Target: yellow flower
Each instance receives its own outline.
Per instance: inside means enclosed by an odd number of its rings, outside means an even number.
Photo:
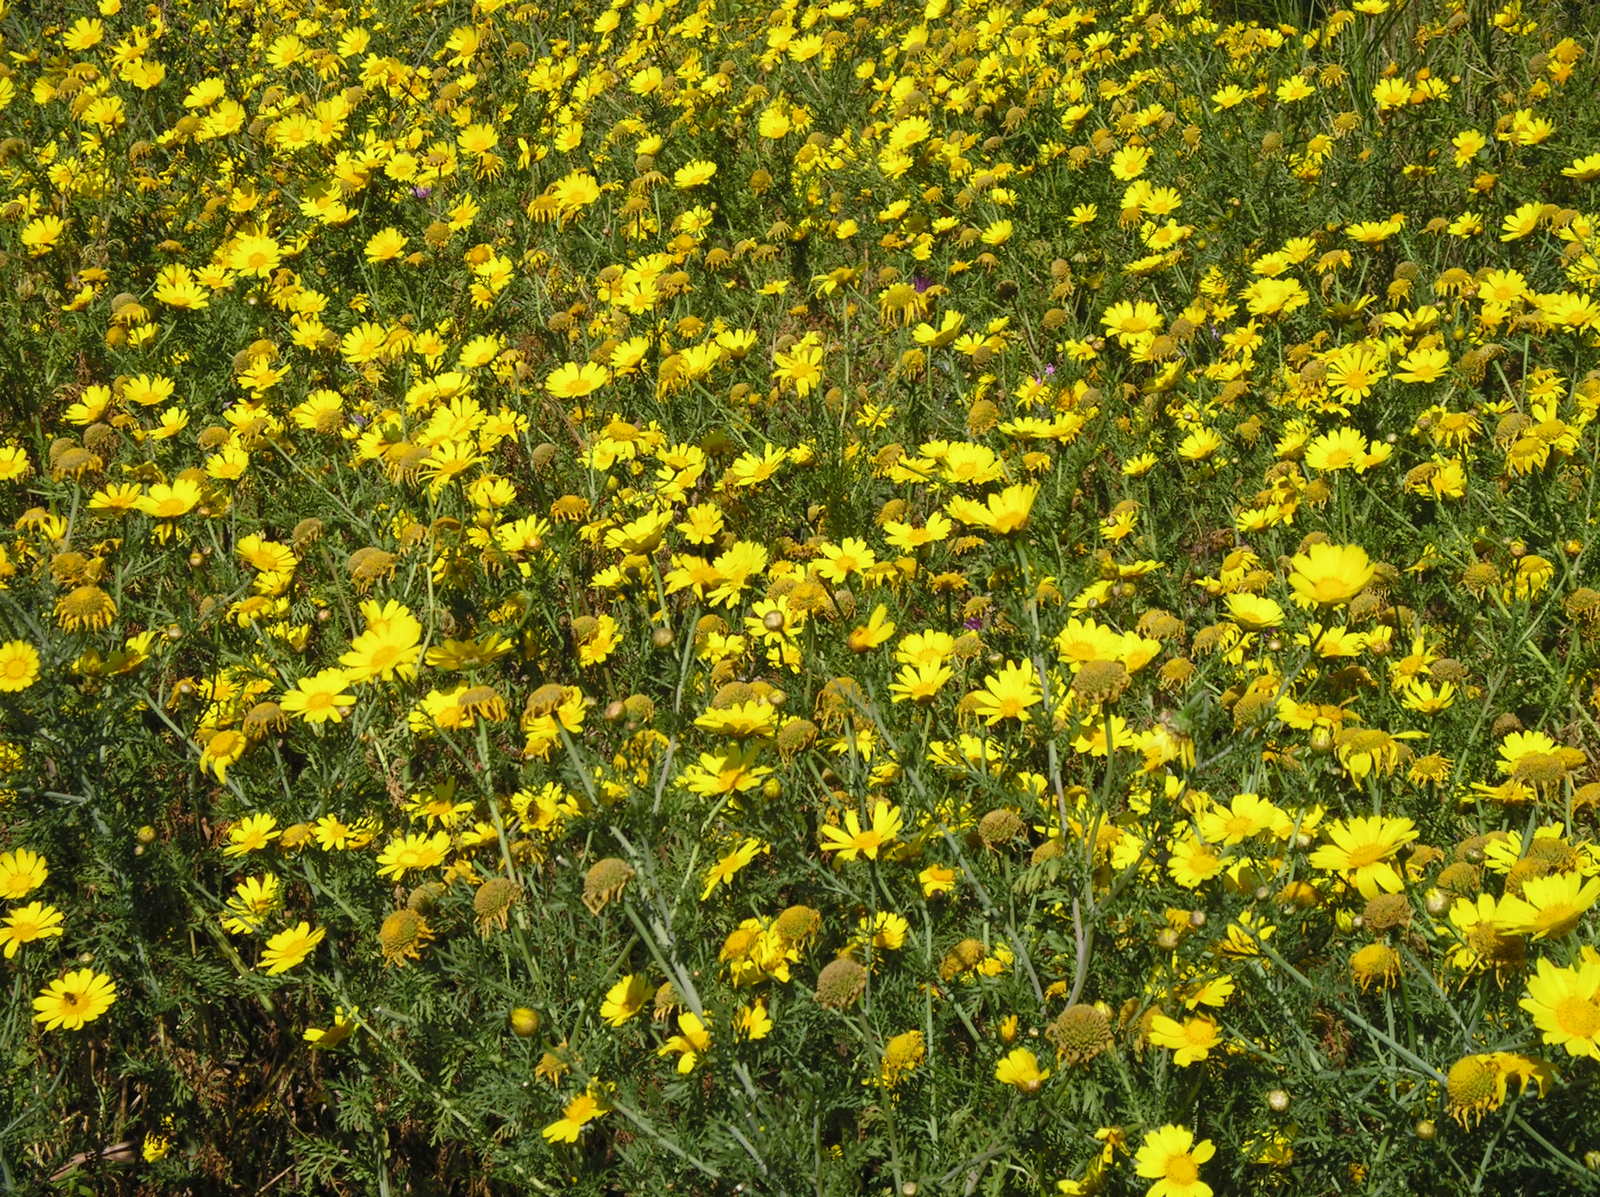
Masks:
[[[351,679],[343,669],[329,668],[297,681],[296,686],[281,696],[280,703],[283,710],[309,723],[340,722],[356,700],[354,695],[343,692]]]
[[[100,1017],[117,1000],[116,986],[109,976],[88,968],[68,972],[50,983],[33,1001],[34,1021],[43,1023],[45,1030],[79,1030],[87,1023]]]
[[[982,689],[972,692],[972,711],[991,727],[1007,719],[1022,720],[1027,710],[1043,701],[1035,665],[1030,662],[1006,662],[998,674],[987,675]]]
[[[609,1107],[598,1097],[598,1085],[592,1081],[588,1090],[574,1097],[565,1107],[561,1118],[542,1129],[542,1136],[549,1142],[575,1143],[586,1124],[609,1112]]]
[[[1530,935],[1534,940],[1568,934],[1575,928],[1580,917],[1600,900],[1600,878],[1585,878],[1577,872],[1562,872],[1542,877],[1532,878],[1524,882],[1520,898],[1503,898],[1503,909],[1509,916],[1509,929],[1516,933]]]
[[[678,1018],[679,1034],[673,1036],[658,1049],[658,1057],[665,1057],[677,1052],[679,1056],[676,1068],[681,1075],[690,1073],[711,1045],[711,1035],[706,1022],[692,1012],[684,1011]]]
[[[984,528],[998,535],[1006,535],[1026,528],[1039,488],[1037,484],[1014,484],[998,492],[990,494],[983,503],[961,496],[952,499],[945,507],[950,516],[966,524]]]
[[[789,352],[778,352],[774,354],[774,370],[772,376],[780,382],[786,382],[793,386],[797,396],[803,398],[815,388],[822,378],[823,350],[818,344],[802,341]]]
[[[1457,168],[1466,166],[1487,144],[1488,138],[1478,130],[1470,129],[1457,133],[1450,142],[1454,150],[1453,163]]]
[[[263,812],[250,815],[229,827],[228,833],[229,845],[223,849],[223,856],[236,856],[263,849],[271,842],[279,837],[280,833],[276,826],[276,817],[268,813]]]
[[[753,837],[747,837],[739,846],[724,856],[708,871],[700,901],[706,901],[719,885],[731,886],[733,877],[759,854],[770,850],[770,846]]]
[[[585,171],[578,170],[569,173],[551,185],[547,192],[556,212],[564,223],[574,218],[586,207],[598,200],[601,192],[598,182],[594,176]]]
[[[1407,105],[1411,101],[1412,91],[1410,83],[1404,78],[1380,79],[1372,88],[1372,96],[1380,112]]]
[[[909,930],[909,924],[903,916],[887,911],[879,911],[875,915],[862,917],[858,922],[858,932],[852,941],[852,950],[869,944],[875,949],[881,951],[897,951],[903,947]]]
[[[359,684],[375,680],[388,680],[414,677],[421,650],[422,625],[404,605],[392,600],[382,605],[371,601],[362,603],[362,611],[367,620],[367,629],[352,642],[351,649],[339,658],[350,684]]]
[[[761,752],[760,744],[730,747],[720,754],[712,753],[700,754],[697,763],[686,768],[680,777],[680,783],[692,792],[707,797],[747,792],[756,788],[773,772],[771,767],[758,764]]]
[[[846,537],[840,545],[826,544],[822,546],[820,559],[814,566],[815,572],[824,579],[837,583],[842,583],[853,574],[863,573],[876,563],[876,554],[861,538]]]
[[[610,372],[605,366],[592,362],[581,364],[569,362],[557,368],[546,380],[546,391],[558,398],[581,398],[592,393],[610,381]]]
[[[23,447],[15,445],[0,446],[0,482],[21,480],[30,474],[32,467],[27,451]]]
[[[281,886],[276,874],[268,873],[255,877],[249,877],[236,884],[234,895],[228,901],[221,921],[225,930],[232,934],[247,934],[258,930],[265,916],[277,909],[281,902]]]
[[[1181,1067],[1206,1059],[1211,1049],[1217,1046],[1221,1038],[1218,1026],[1214,1021],[1203,1016],[1193,1017],[1182,1023],[1159,1013],[1154,1017],[1148,1038],[1151,1043],[1174,1051],[1174,1062]]]
[[[1349,727],[1335,733],[1336,756],[1354,783],[1360,783],[1371,773],[1386,777],[1393,773],[1407,753],[1402,741],[1421,737],[1423,733],[1412,731],[1389,732],[1376,728]],[[1319,649],[1337,643],[1329,636],[1325,636],[1313,625],[1312,634],[1317,636]],[[1330,629],[1331,634],[1341,629]]]
[[[1363,548],[1352,545],[1341,546],[1318,542],[1291,559],[1289,580],[1296,602],[1303,606],[1343,604],[1362,590],[1375,575],[1376,569]]]
[[[37,901],[8,912],[4,922],[0,927],[0,943],[4,944],[4,956],[9,959],[13,957],[21,945],[42,939],[62,936],[63,914],[53,906]]]
[[[1298,280],[1291,278],[1261,278],[1244,289],[1240,297],[1246,300],[1249,314],[1270,316],[1287,315],[1309,304],[1309,295]]]
[[[1517,240],[1529,235],[1537,229],[1543,217],[1544,205],[1538,201],[1530,201],[1521,205],[1515,211],[1503,217],[1499,241],[1506,242]]]
[[[1234,593],[1226,596],[1225,601],[1229,616],[1244,629],[1255,631],[1279,626],[1285,618],[1285,613],[1279,604],[1270,599],[1250,594]]]
[[[404,251],[407,241],[406,236],[394,227],[386,227],[370,237],[366,243],[364,253],[367,260],[376,263],[387,262],[400,256]]]
[[[845,830],[833,825],[826,825],[821,829],[823,838],[822,852],[838,852],[837,859],[847,861],[863,856],[875,860],[882,849],[894,841],[903,825],[903,819],[899,808],[881,799],[874,804],[871,825],[863,829],[859,815],[854,809],[845,814]]]
[[[313,826],[313,834],[318,845],[323,851],[356,850],[365,846],[372,841],[375,828],[370,820],[359,821],[353,824],[347,823],[335,815],[324,815]]]
[[[708,710],[695,719],[694,725],[717,734],[742,739],[754,736],[771,737],[777,728],[777,710],[765,701],[751,700],[730,706]]]
[[[927,322],[919,323],[913,330],[913,339],[926,350],[942,349],[955,341],[963,326],[965,317],[961,312],[954,310],[946,310],[943,316],[939,327],[935,328]]]
[[[13,640],[0,644],[0,692],[17,692],[28,688],[36,682],[40,673],[40,659],[36,649],[27,641]]]
[[[20,848],[13,851],[0,853],[0,898],[13,900],[24,897],[42,885],[50,874],[45,858],[25,848]]]
[[[678,189],[689,189],[703,185],[711,180],[717,172],[717,164],[706,160],[694,160],[674,172],[674,186]]]
[[[1400,368],[1393,376],[1397,381],[1422,384],[1434,382],[1441,377],[1451,364],[1451,357],[1448,350],[1441,348],[1418,348],[1402,358],[1398,364]]]
[[[639,1012],[652,991],[644,976],[639,974],[628,974],[619,979],[607,992],[601,1006],[601,1017],[610,1027],[621,1027]]]
[[[59,626],[71,630],[87,628],[104,629],[116,618],[116,606],[110,595],[94,584],[83,584],[61,596],[55,604],[55,612]]]
[[[347,1008],[336,1005],[331,1026],[324,1028],[308,1027],[302,1034],[302,1039],[314,1048],[326,1050],[337,1046],[345,1041],[358,1028],[354,1018],[360,1008],[354,1006]]]
[[[1107,332],[1117,337],[1124,345],[1141,336],[1159,331],[1164,323],[1156,304],[1146,301],[1122,301],[1109,308],[1103,315],[1102,322]]]
[[[201,753],[200,764],[201,770],[213,773],[219,781],[226,782],[228,769],[240,759],[249,745],[248,737],[236,729],[228,728],[216,731],[209,736]]]
[[[1326,361],[1325,377],[1330,390],[1337,399],[1348,403],[1356,403],[1365,398],[1377,383],[1387,376],[1379,351],[1366,343],[1358,343],[1343,348],[1329,355]]]
[[[1542,784],[1560,780],[1573,770],[1583,766],[1587,759],[1581,750],[1562,745],[1546,734],[1538,731],[1510,732],[1500,741],[1497,768],[1501,775]]]
[[[1372,943],[1364,946],[1353,953],[1350,958],[1351,976],[1365,991],[1376,985],[1381,989],[1386,988],[1399,978],[1401,967],[1401,959],[1397,951],[1386,943]]]
[[[734,1015],[733,1024],[736,1033],[751,1041],[763,1039],[769,1035],[775,1025],[769,1013],[764,1000],[759,999],[750,1005],[742,1008]]]
[[[476,157],[482,157],[497,147],[499,140],[498,132],[492,125],[480,122],[466,125],[457,136],[457,143],[464,152]]]
[[[1040,1069],[1036,1055],[1026,1048],[1015,1048],[998,1062],[994,1073],[996,1081],[1013,1086],[1022,1092],[1030,1094],[1037,1093],[1051,1073],[1049,1069]]]
[[[1221,435],[1212,428],[1201,426],[1190,432],[1178,446],[1178,455],[1186,461],[1203,462],[1213,456],[1223,443]]]
[[[956,870],[947,866],[931,865],[919,871],[918,878],[925,898],[930,898],[936,895],[953,892],[958,874]]]
[[[1112,176],[1117,180],[1126,182],[1137,178],[1143,174],[1151,159],[1153,153],[1148,147],[1135,145],[1122,148],[1113,155],[1110,168]]]
[[[953,676],[953,671],[940,661],[925,661],[919,663],[903,665],[890,686],[892,701],[930,702]]]
[[[265,277],[273,272],[281,262],[282,251],[277,241],[269,236],[242,236],[235,241],[227,262],[229,268],[243,274]]]
[[[1545,957],[1537,961],[1535,977],[1528,981],[1526,996],[1518,1004],[1530,1014],[1545,1043],[1563,1047],[1571,1055],[1600,1059],[1600,959],[1588,958],[1573,967],[1557,966]]]
[[[324,928],[312,929],[306,921],[301,922],[270,937],[262,954],[260,964],[268,974],[276,975],[296,966],[324,939],[326,932]]]
[[[895,623],[887,618],[887,607],[878,603],[866,624],[852,629],[847,638],[847,645],[853,652],[865,652],[880,646],[893,636],[896,629]]]
[[[1199,1179],[1199,1167],[1215,1155],[1215,1146],[1209,1139],[1195,1143],[1193,1132],[1179,1125],[1169,1124],[1146,1134],[1135,1159],[1137,1175],[1156,1181],[1147,1191],[1147,1197],[1211,1197],[1213,1191],[1210,1186]]]
[[[1333,430],[1316,438],[1306,447],[1304,459],[1306,466],[1312,469],[1325,472],[1334,472],[1346,469],[1364,470],[1368,454],[1367,438],[1354,428],[1345,427]]]
[[[1281,103],[1294,103],[1315,94],[1315,86],[1302,74],[1295,74],[1283,80],[1275,90],[1275,96]],[[1235,87],[1228,90],[1240,93],[1240,99],[1246,98],[1240,88]]]
[[[397,881],[403,878],[407,872],[432,868],[443,862],[451,847],[450,836],[443,830],[430,835],[408,834],[393,838],[380,854],[378,876],[391,878]]]
[[[893,1088],[911,1072],[922,1063],[926,1056],[926,1044],[922,1031],[911,1030],[894,1036],[886,1044],[881,1058],[878,1084],[887,1088]]]
[[[1379,816],[1357,817],[1336,821],[1328,827],[1328,837],[1332,842],[1317,849],[1309,859],[1313,867],[1338,872],[1365,897],[1370,899],[1380,892],[1397,893],[1403,888],[1402,879],[1389,860],[1403,845],[1416,839],[1418,834],[1411,819]]]
[[[58,216],[48,215],[30,221],[23,227],[20,237],[21,243],[31,256],[40,256],[49,252],[64,233],[65,224]]]
[[[156,519],[174,519],[186,514],[196,506],[201,497],[200,487],[193,479],[183,478],[170,485],[162,484],[153,484],[137,502],[137,508],[144,514]]]

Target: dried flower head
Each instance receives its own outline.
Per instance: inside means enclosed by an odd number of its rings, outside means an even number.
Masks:
[[[683,998],[676,985],[670,981],[665,981],[656,989],[653,999],[653,1018],[659,1021],[664,1020],[683,1007]]]
[[[586,873],[582,900],[591,913],[598,914],[607,905],[621,895],[628,883],[635,875],[635,871],[627,862],[615,857],[608,857],[596,862]]]
[[[965,938],[956,943],[943,957],[939,966],[939,974],[942,980],[949,981],[962,974],[975,968],[987,955],[987,949],[983,942],[974,938]]]
[[[1482,598],[1490,591],[1498,588],[1501,584],[1501,576],[1498,568],[1493,562],[1479,561],[1465,568],[1461,576],[1461,585],[1476,598]]]
[[[1056,1047],[1059,1060],[1068,1065],[1087,1064],[1111,1046],[1112,1036],[1110,1020],[1107,1014],[1096,1006],[1080,1003],[1066,1008],[1045,1030],[1045,1037]]]
[[[1174,657],[1163,664],[1158,672],[1158,678],[1162,689],[1171,692],[1187,688],[1198,670],[1192,661],[1184,657]]]
[[[448,890],[448,886],[442,881],[428,881],[415,886],[408,895],[406,907],[420,914],[426,915],[434,911],[439,901]]]
[[[824,728],[838,728],[847,720],[855,720],[868,703],[867,696],[855,679],[847,676],[840,676],[829,680],[819,692],[816,704],[817,722]]]
[[[242,729],[247,737],[254,741],[258,741],[273,733],[280,733],[287,730],[289,720],[287,715],[276,702],[265,701],[256,704],[246,713],[241,722]]]
[[[788,907],[778,915],[773,924],[774,930],[785,939],[795,942],[809,940],[819,933],[821,928],[821,916],[818,911],[806,905],[796,904]]]
[[[1385,943],[1373,943],[1360,948],[1351,956],[1350,965],[1353,978],[1365,990],[1375,986],[1384,989],[1399,978],[1401,960],[1397,951]]]
[[[818,1004],[841,1011],[854,1005],[864,992],[867,981],[867,970],[859,963],[848,957],[839,957],[824,967],[819,974],[815,994]]]
[[[486,938],[494,929],[506,930],[510,912],[523,895],[524,891],[522,886],[509,878],[497,877],[485,881],[477,890],[474,896],[473,906],[480,934]]]
[[[1442,869],[1435,880],[1436,887],[1447,894],[1468,897],[1478,892],[1481,884],[1481,869],[1475,865],[1465,861],[1456,861]]]
[[[819,728],[810,720],[799,718],[788,721],[780,728],[776,737],[776,743],[780,756],[786,760],[790,760],[811,746],[818,734]]]
[[[998,849],[1026,835],[1026,825],[1017,812],[1008,808],[998,808],[987,813],[980,819],[977,830],[979,839],[987,848]]]
[[[57,600],[55,611],[58,624],[66,630],[102,629],[110,625],[116,614],[115,604],[109,595],[96,585],[86,584],[78,586]]]
[[[1563,602],[1563,608],[1569,617],[1590,625],[1600,620],[1600,591],[1587,587],[1578,587]]]
[[[1402,894],[1379,893],[1373,896],[1367,903],[1363,913],[1363,922],[1368,929],[1377,933],[1408,926],[1412,920],[1413,910],[1408,898]]]
[[[433,937],[433,931],[421,913],[408,907],[393,912],[385,918],[379,929],[378,937],[383,958],[387,964],[403,966],[408,959],[413,960],[420,958],[420,951]]]
[[[1092,660],[1082,664],[1072,683],[1072,693],[1086,703],[1095,704],[1116,701],[1126,690],[1131,680],[1127,669],[1120,661]]]
[[[374,547],[363,547],[350,555],[346,563],[347,572],[359,591],[364,592],[380,579],[392,575],[398,559],[394,554]]]
[[[1452,1065],[1446,1078],[1447,1112],[1462,1126],[1469,1129],[1487,1112],[1498,1107],[1505,1099],[1507,1088],[1506,1079],[1493,1054],[1477,1054],[1463,1057]]]

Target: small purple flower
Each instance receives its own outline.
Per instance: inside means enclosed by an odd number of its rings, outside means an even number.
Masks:
[[[414,186],[412,190],[414,197],[418,199],[426,199],[430,197],[432,193],[432,188],[424,186]]]
[[[968,630],[980,630],[983,626],[983,620],[981,616],[972,616],[965,619],[963,625]]]
[[[930,277],[925,276],[920,273],[915,273],[912,280],[914,288],[917,294],[922,294],[932,285],[933,281]]]
[[[1056,371],[1056,367],[1054,363],[1048,363],[1045,367],[1045,374],[1046,378],[1055,376]]]

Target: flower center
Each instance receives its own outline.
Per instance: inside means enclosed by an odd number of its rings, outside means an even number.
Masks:
[[[1359,868],[1371,865],[1382,859],[1387,853],[1387,846],[1380,844],[1366,844],[1352,850],[1348,854],[1348,868]]]
[[[1562,1031],[1575,1038],[1594,1039],[1600,1032],[1600,1006],[1588,999],[1573,996],[1562,999],[1554,1008],[1555,1021]]]

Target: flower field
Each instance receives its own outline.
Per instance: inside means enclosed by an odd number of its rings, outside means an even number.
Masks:
[[[0,0],[0,1189],[32,1193],[1113,1194],[1585,1193],[1600,1190],[1600,474],[1600,10],[1553,0],[1045,0],[785,0],[770,9],[733,0],[263,0]]]

